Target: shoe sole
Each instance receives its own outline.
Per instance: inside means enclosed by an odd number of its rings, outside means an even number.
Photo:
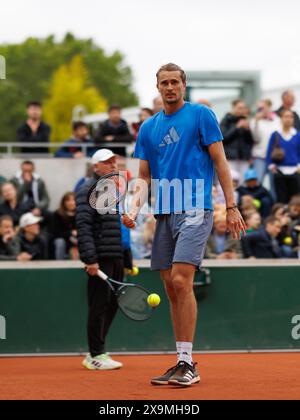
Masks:
[[[159,386],[167,385],[170,383],[167,381],[151,380],[151,384],[154,385],[159,385],[157,386],[161,385]]]
[[[101,370],[115,370],[120,369],[124,366],[113,367],[107,368],[98,368],[92,367],[89,365],[83,362],[82,365],[82,366],[88,370],[92,371]]]
[[[168,382],[169,385],[172,385],[182,387],[188,387],[194,384],[196,384],[200,382],[201,380],[199,376],[193,379],[189,382],[180,382],[174,379],[170,379]]]

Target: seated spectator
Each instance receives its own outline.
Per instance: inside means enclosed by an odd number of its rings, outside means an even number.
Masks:
[[[26,253],[21,253],[20,250],[21,248],[19,239],[14,228],[13,221],[10,216],[1,216],[0,219],[0,261],[27,261],[31,259],[30,255]]]
[[[20,217],[24,214],[30,211],[34,208],[33,202],[22,203],[18,201],[16,187],[11,183],[7,182],[2,185],[1,189],[1,193],[3,200],[2,204],[0,204],[0,216],[4,215],[8,215],[12,217],[15,226],[17,226],[19,222]]]
[[[299,191],[300,151],[300,133],[293,127],[294,123],[294,115],[292,111],[286,110],[281,112],[282,118],[282,129],[272,134],[269,143],[267,153],[267,162],[269,170],[274,174],[274,179],[277,201],[286,204],[289,202],[293,195],[296,195]]]
[[[157,114],[158,113],[162,110],[164,106],[163,101],[161,96],[160,95],[155,98],[154,97],[153,104],[153,115]]]
[[[279,220],[272,216],[270,216],[265,220],[264,227],[256,232],[252,232],[241,238],[242,244],[243,253],[245,258],[254,259],[265,259],[282,258],[282,253],[277,238],[281,231],[281,224]]]
[[[276,114],[272,112],[272,102],[269,100],[263,100],[258,103],[257,110],[255,116],[250,123],[250,126],[254,140],[254,146],[252,150],[253,166],[256,171],[258,175],[258,181],[262,184],[267,171],[266,154],[269,141],[270,138],[273,133],[274,132],[280,129],[281,124],[280,119]]]
[[[224,117],[221,123],[221,128],[224,138],[223,142],[226,155],[231,169],[236,171],[241,175],[246,171],[249,165],[249,161],[251,158],[251,154],[253,143],[253,139],[248,118],[249,111],[245,103],[241,100],[235,100],[232,104],[232,111]]]
[[[20,222],[20,231],[19,236],[21,248],[21,252],[26,253],[30,255],[30,259],[35,261],[40,260],[47,260],[48,256],[48,250],[47,243],[44,237],[40,233],[40,223],[42,219],[33,215],[32,213],[26,213],[21,217]]]
[[[94,174],[93,166],[92,164],[88,162],[86,166],[86,173],[85,177],[80,178],[76,184],[74,188],[74,192],[77,193],[82,186],[88,181],[93,178],[93,172]]]
[[[293,196],[288,205],[288,207],[291,219],[291,222],[292,226],[300,225],[300,194]]]
[[[254,203],[257,207],[258,210],[263,218],[265,218],[269,216],[271,212],[273,203],[273,199],[269,191],[265,188],[259,183],[258,178],[257,172],[253,169],[248,169],[244,175],[244,180],[245,184],[237,188],[239,206],[243,196],[249,196],[253,197]]]
[[[262,220],[261,216],[258,212],[254,212],[246,215],[244,221],[245,219],[246,229],[246,233],[249,233],[257,231],[261,228],[262,224]]]
[[[59,150],[55,153],[55,157],[60,158],[75,158],[77,159],[86,157],[90,157],[94,154],[96,150],[93,139],[90,137],[88,125],[83,122],[73,122],[73,134],[72,138],[66,141]],[[91,146],[84,150],[80,145],[87,145]]]
[[[77,233],[75,219],[76,208],[75,193],[71,192],[67,192],[63,197],[61,201],[60,208],[54,213],[53,218],[53,229],[52,229],[54,240],[54,244],[55,260],[63,260],[67,259],[78,260]]]
[[[137,123],[133,123],[132,126],[133,131],[134,135],[134,139],[136,140],[138,136],[139,132],[141,126],[144,122],[145,121],[153,116],[153,111],[149,108],[142,108],[139,116],[139,120]]]
[[[40,216],[48,209],[49,203],[49,198],[46,186],[44,182],[41,178],[35,171],[35,166],[33,162],[29,161],[24,161],[21,166],[21,171],[17,172],[16,176],[11,181],[17,189],[18,195],[18,201],[25,205],[33,206],[32,212],[36,217]]]
[[[300,119],[298,114],[294,111],[293,110],[296,100],[294,92],[290,90],[288,90],[282,93],[282,104],[280,108],[276,112],[279,117],[280,117],[282,116],[282,112],[287,110],[292,112],[294,116],[294,120],[293,124],[294,128],[298,131],[300,131]]]
[[[284,212],[287,208],[287,205],[285,205],[281,203],[277,203],[272,206],[271,216],[277,217],[275,218],[280,219]]]
[[[282,256],[286,258],[296,258],[297,256],[298,239],[296,234],[293,229],[289,208],[285,207],[282,212],[280,216],[279,220],[281,224],[281,231],[278,237],[278,241],[282,252]]]
[[[231,235],[227,231],[226,217],[222,215],[218,215],[215,217],[213,231],[208,240],[205,254],[206,258],[213,259],[240,259],[242,254],[240,246],[240,242],[233,240]]]
[[[47,124],[42,121],[42,106],[40,102],[34,101],[27,104],[27,121],[20,126],[17,131],[17,138],[18,142],[25,143],[49,143],[50,137],[51,128]],[[21,151],[23,153],[36,153],[43,154],[49,152],[48,148],[37,147],[33,148],[22,148]]]
[[[114,143],[130,143],[134,140],[133,137],[129,131],[127,123],[125,120],[121,119],[121,107],[117,105],[112,105],[109,109],[108,114],[110,118],[100,125],[100,126],[97,134],[95,140],[98,147],[105,147],[105,148]],[[122,156],[126,156],[126,147],[120,148],[113,148],[114,153]]]
[[[243,195],[245,196],[241,197],[239,208],[242,215],[245,218],[250,215],[256,212],[257,212],[257,206],[254,201],[253,197],[249,195]]]

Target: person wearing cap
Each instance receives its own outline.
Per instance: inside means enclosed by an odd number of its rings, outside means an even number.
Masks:
[[[263,218],[268,217],[271,213],[273,203],[274,205],[272,196],[269,191],[260,184],[258,180],[258,175],[255,169],[251,168],[245,172],[244,177],[244,184],[237,188],[239,206],[242,200],[242,197],[249,196],[253,197],[254,202],[259,212]]]
[[[108,332],[117,312],[118,306],[114,295],[108,285],[96,275],[99,269],[117,281],[122,282],[124,273],[123,250],[121,232],[121,223],[119,214],[100,214],[89,206],[87,197],[90,188],[96,180],[103,176],[117,171],[117,157],[113,152],[107,149],[100,149],[91,157],[95,176],[81,187],[76,196],[76,220],[78,247],[81,261],[85,264],[85,269],[88,275],[88,323],[87,328],[89,353],[82,363],[84,367],[90,370],[106,370],[119,369],[123,364],[112,359],[106,351],[105,345]]]
[[[19,236],[21,248],[21,252],[29,254],[32,257],[29,259],[35,261],[40,260],[47,260],[48,256],[48,252],[46,239],[40,234],[40,223],[42,220],[42,218],[36,216],[31,213],[26,213],[21,217],[19,227],[20,225],[20,231]]]

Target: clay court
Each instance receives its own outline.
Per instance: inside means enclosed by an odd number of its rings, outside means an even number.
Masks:
[[[116,358],[124,363],[124,369],[117,371],[87,371],[81,368],[82,357],[4,358],[0,359],[0,400],[20,399],[25,400],[47,400],[51,399],[58,400],[66,399],[71,400],[143,400],[203,400],[220,399],[224,400],[259,399],[280,399],[291,400],[300,398],[300,353],[286,353],[284,354],[245,354],[211,355],[196,355],[202,380],[201,384],[184,389],[180,389],[169,386],[155,387],[150,385],[149,378],[154,375],[159,374],[174,363],[174,356],[120,356]]]

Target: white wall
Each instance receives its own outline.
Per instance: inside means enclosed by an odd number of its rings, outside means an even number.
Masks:
[[[54,210],[58,208],[62,196],[69,191],[73,191],[75,184],[81,177],[85,175],[87,159],[53,159],[55,158],[45,159],[40,158],[34,160],[36,167],[36,171],[42,178],[45,182],[51,199],[50,205],[50,209]],[[0,175],[1,175],[8,179],[12,178],[20,168],[21,162],[25,159],[2,158],[0,161]],[[128,159],[127,162],[128,169],[132,172],[133,176],[136,176],[137,170],[137,161],[133,159]]]

